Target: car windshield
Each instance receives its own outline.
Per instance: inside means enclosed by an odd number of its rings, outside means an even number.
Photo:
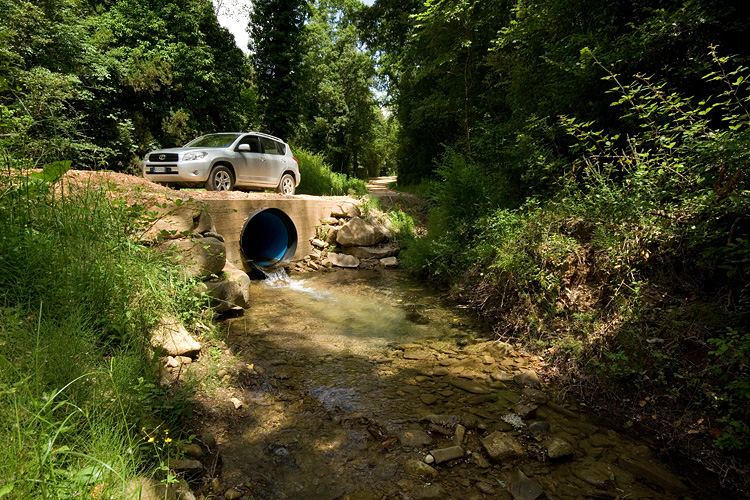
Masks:
[[[219,134],[209,134],[195,139],[184,146],[186,147],[229,147],[237,138],[241,134],[227,133],[221,133]]]

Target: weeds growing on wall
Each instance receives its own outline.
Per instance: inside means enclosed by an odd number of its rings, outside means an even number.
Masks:
[[[716,70],[705,77],[707,82],[724,85],[724,92],[700,102],[671,92],[662,84],[639,74],[631,79],[609,72],[605,79],[612,84],[613,106],[620,110],[629,135],[603,131],[593,122],[582,123],[574,117],[560,117],[560,124],[572,137],[574,158],[552,197],[528,200],[518,209],[498,208],[485,174],[489,167],[473,164],[471,158],[446,154],[439,171],[443,180],[433,198],[437,206],[431,217],[431,233],[409,247],[400,260],[417,271],[442,276],[454,285],[455,294],[497,320],[499,335],[521,339],[545,353],[549,360],[582,383],[588,393],[646,412],[657,399],[664,408],[682,408],[683,418],[658,414],[671,438],[691,446],[700,439],[739,457],[750,451],[750,374],[745,361],[750,342],[747,326],[750,315],[750,185],[748,162],[750,158],[750,105],[747,67],[730,68],[731,62],[711,51]],[[591,52],[581,54],[597,63]]]
[[[190,304],[188,286],[176,286],[178,273],[132,238],[141,228],[142,210],[119,203],[94,187],[77,189],[59,182],[68,165],[54,162],[40,172],[6,169],[0,177],[0,403],[0,440],[0,499],[47,498],[124,498],[126,481],[137,473],[146,473],[163,459],[144,443],[139,428],[175,424],[175,414],[188,407],[149,382],[154,377],[146,347],[147,332],[162,310],[184,315],[178,304]]]

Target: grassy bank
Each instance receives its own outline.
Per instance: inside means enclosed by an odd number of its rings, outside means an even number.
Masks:
[[[418,273],[444,280],[452,286],[455,295],[494,321],[499,337],[519,342],[543,355],[549,364],[549,374],[590,405],[605,409],[623,426],[656,438],[655,444],[663,451],[679,450],[745,491],[750,447],[750,372],[747,365],[750,342],[750,187],[748,171],[750,132],[742,69],[731,74],[717,58],[718,71],[706,77],[726,84],[726,93],[700,103],[671,93],[647,78],[637,77],[628,85],[612,74],[614,104],[639,132],[626,136],[602,132],[596,125],[561,116],[558,126],[567,132],[573,147],[549,166],[562,173],[547,196],[532,197],[519,204],[509,203],[502,169],[450,151],[439,168],[441,180],[430,188],[434,204],[428,236],[413,242],[400,260]]]
[[[176,420],[175,396],[155,387],[146,332],[163,311],[170,311],[188,322],[195,317],[195,300],[187,284],[179,280],[177,271],[135,241],[144,220],[142,208],[125,206],[97,187],[63,189],[58,179],[65,165],[49,165],[41,179],[7,172],[0,177],[0,402],[0,441],[0,499],[124,498],[127,480],[137,474],[158,475],[159,467],[165,465],[164,440],[151,440],[140,430],[173,428],[174,443],[180,438]]]

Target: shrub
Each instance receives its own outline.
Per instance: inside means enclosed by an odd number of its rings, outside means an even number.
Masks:
[[[345,174],[332,172],[330,165],[325,163],[322,155],[316,154],[303,149],[295,150],[295,156],[298,160],[301,180],[296,192],[303,194],[318,195],[355,195],[360,196],[367,193],[366,182],[360,179],[350,178]]]

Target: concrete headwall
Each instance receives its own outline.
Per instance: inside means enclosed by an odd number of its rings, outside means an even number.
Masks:
[[[248,216],[256,210],[266,208],[276,208],[285,212],[293,221],[297,230],[298,245],[293,260],[301,260],[311,251],[309,240],[316,236],[316,227],[321,219],[328,218],[336,202],[330,199],[297,196],[293,198],[214,200],[203,200],[207,205],[215,227],[225,240],[227,259],[239,269],[244,269],[240,249],[240,235],[244,224]]]

